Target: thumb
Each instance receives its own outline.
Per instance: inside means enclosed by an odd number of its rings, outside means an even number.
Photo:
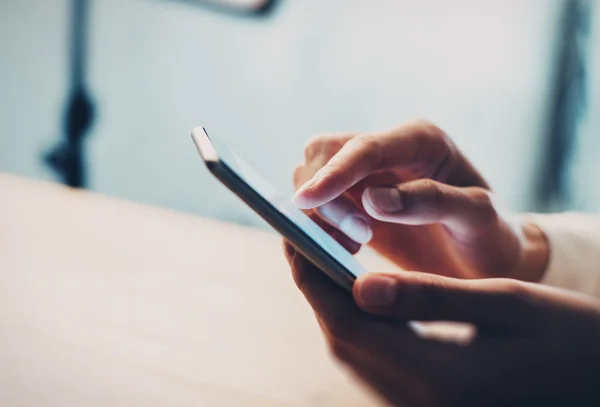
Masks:
[[[365,190],[362,200],[366,212],[374,218],[382,221],[410,225],[420,225],[436,223],[442,223],[460,237],[473,237],[489,230],[490,225],[496,224],[500,216],[496,209],[490,192],[480,187],[457,187],[430,180],[415,180],[392,187],[372,187]]]
[[[368,313],[407,320],[426,321],[451,321],[471,323],[481,326],[506,327],[527,327],[530,323],[534,309],[530,304],[535,303],[526,299],[530,296],[527,284],[516,280],[502,279],[463,280],[425,273],[413,272],[398,272],[382,274],[371,273],[359,277],[354,284],[353,293],[357,305]]]

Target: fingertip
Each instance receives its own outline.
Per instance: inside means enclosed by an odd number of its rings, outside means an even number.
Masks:
[[[343,219],[339,225],[339,229],[349,237],[356,242],[360,244],[366,244],[372,239],[373,233],[371,226],[362,216],[347,216]]]
[[[311,209],[319,205],[315,203],[315,199],[310,195],[314,195],[314,190],[318,183],[320,176],[319,171],[315,174],[296,191],[292,197],[292,203],[301,209]]]
[[[291,199],[292,204],[298,208],[304,210],[312,209],[316,206],[312,204],[311,199],[306,197],[306,194],[305,194],[303,189],[299,189],[298,191],[294,193]]]
[[[292,203],[301,209],[312,209],[325,204],[333,200],[345,192],[348,188],[352,186],[338,176],[331,174],[329,170],[325,172],[323,169],[318,172],[308,181],[298,189],[292,197]]]
[[[291,199],[292,203],[298,208],[304,210],[313,209],[322,205],[328,202],[334,198],[328,199],[326,197],[319,186],[313,183],[309,184],[307,183],[294,193]]]

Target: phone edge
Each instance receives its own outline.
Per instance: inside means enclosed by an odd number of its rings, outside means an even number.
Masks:
[[[323,249],[309,236],[289,220],[261,195],[254,190],[220,159],[204,128],[195,128],[192,138],[208,170],[223,184],[281,235],[288,240],[305,256],[314,264],[323,270],[326,275],[347,291],[351,292],[356,277],[332,256]],[[199,143],[205,136],[208,143]],[[196,135],[200,130],[203,134]]]

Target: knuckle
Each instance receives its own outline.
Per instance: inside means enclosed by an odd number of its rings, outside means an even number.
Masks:
[[[493,197],[491,192],[483,188],[475,187],[470,192],[470,197],[472,201],[477,209],[475,212],[480,219],[488,221],[493,220],[498,218],[498,214],[494,204]]]
[[[515,309],[523,309],[528,302],[529,292],[525,284],[513,279],[498,279],[497,284],[497,294],[500,301],[505,306]]]
[[[430,320],[437,316],[447,308],[448,308],[447,298],[444,294],[443,296],[444,290],[443,284],[437,279],[429,277],[426,282],[421,288],[421,298],[420,300],[425,314]]]
[[[339,151],[344,144],[343,138],[338,135],[332,134],[318,134],[311,137],[305,145],[305,158],[308,162],[318,156],[325,156],[329,158]]]
[[[431,188],[431,193],[430,191],[432,203],[437,207],[440,207],[444,205],[447,199],[446,194],[444,189],[441,185],[437,184]]]
[[[503,281],[504,292],[512,298],[519,300],[525,299],[527,296],[527,291],[523,283],[516,280],[507,279]]]
[[[304,179],[305,167],[303,163],[302,164],[298,164],[294,169],[292,179],[293,177],[293,182],[296,188],[298,188],[305,181]]]
[[[440,128],[431,122],[425,120],[422,124],[423,131],[425,135],[433,141],[434,141],[441,146],[448,148],[450,148],[453,144],[449,136]]]
[[[498,294],[507,295],[509,296],[515,294],[519,291],[518,283],[514,280],[510,279],[500,278],[495,280],[496,291]]]
[[[320,146],[324,143],[324,139],[328,136],[322,134],[318,134],[309,138],[305,145],[304,151],[305,153],[305,158],[308,160],[312,159],[320,149]]]
[[[362,155],[366,157],[370,168],[377,168],[381,167],[384,156],[384,150],[382,140],[382,136],[378,134],[367,133],[357,136],[356,139],[355,148],[360,149]]]
[[[440,128],[436,125],[430,121],[425,119],[417,119],[410,123],[411,127],[416,129],[420,139],[428,144],[428,147],[431,147],[432,143],[435,145],[444,146],[449,146],[451,143],[451,141],[447,134]]]
[[[452,170],[457,154],[457,150],[451,138],[442,130],[434,124],[426,120],[416,120],[411,124],[414,130],[416,146],[413,160],[415,164],[415,170],[437,179],[444,179],[448,172]]]
[[[417,118],[410,122],[411,125],[415,127],[419,128],[424,132],[441,132],[441,130],[431,121],[427,119],[423,118]]]
[[[443,284],[437,279],[432,276],[422,275],[418,284],[413,284],[405,289],[404,298],[404,306],[407,316],[416,315],[420,315],[426,320],[438,315],[438,310],[443,310],[446,306],[445,296],[442,295],[444,289]]]
[[[434,181],[430,180],[426,180],[421,183],[420,190],[420,204],[435,207],[439,207],[443,205],[446,201],[446,194],[445,190],[442,185]]]
[[[480,187],[476,187],[471,190],[471,197],[474,202],[479,206],[484,207],[493,207],[493,203],[492,199],[491,192]]]

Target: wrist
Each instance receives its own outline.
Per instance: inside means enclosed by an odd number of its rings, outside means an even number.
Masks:
[[[523,246],[523,250],[516,274],[517,278],[524,281],[535,282],[540,282],[544,276],[549,263],[550,251],[548,240],[543,231],[537,225],[530,223],[524,223],[522,226]]]

